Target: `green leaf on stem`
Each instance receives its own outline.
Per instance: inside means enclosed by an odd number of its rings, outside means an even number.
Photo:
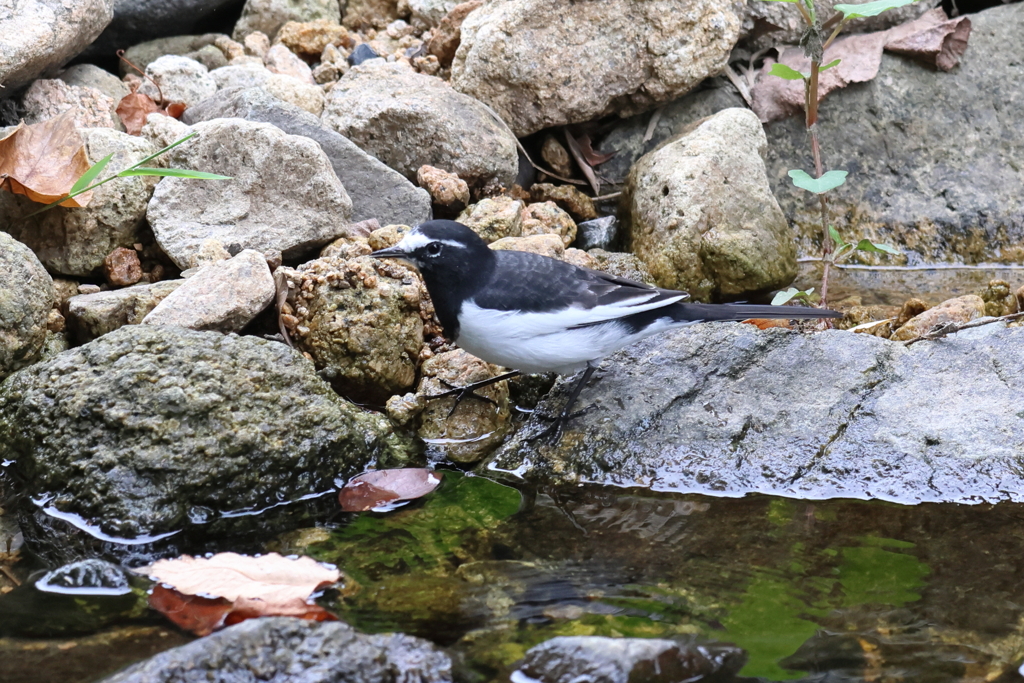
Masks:
[[[835,67],[841,63],[841,59],[838,58],[825,65],[822,65],[819,69],[819,73],[831,68]]]
[[[232,177],[217,174],[186,169],[154,168],[143,167],[141,168],[131,168],[119,173],[118,177],[145,176],[175,177],[197,179],[221,180],[232,179]]]
[[[804,291],[791,287],[786,290],[780,291],[772,298],[771,305],[782,305],[794,299],[799,299],[809,303],[814,303],[819,297],[813,295],[814,287]]]
[[[799,169],[795,169],[787,172],[795,186],[817,194],[822,194],[842,185],[845,181],[848,172],[835,170],[824,173],[821,177],[817,178],[812,177],[804,171]]]
[[[828,227],[829,234],[834,243],[838,249],[842,249],[843,247],[850,246],[842,238],[834,226],[830,225]]]
[[[788,80],[806,80],[810,76],[791,68],[791,67],[781,63],[774,63],[769,73],[769,74]]]
[[[876,244],[867,239],[861,239],[855,247],[855,250],[869,252],[883,253],[891,255],[899,255],[900,251],[892,246],[883,244]]]
[[[68,197],[72,197],[83,192],[99,175],[112,158],[114,153],[111,153],[89,168],[74,184],[68,193]]]
[[[835,10],[843,13],[845,19],[851,19],[876,16],[887,10],[894,9],[911,4],[916,0],[874,0],[876,1],[859,4],[838,4],[834,6]]]

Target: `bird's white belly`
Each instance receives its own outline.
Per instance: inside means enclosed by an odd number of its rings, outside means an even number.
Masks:
[[[625,325],[615,321],[574,329],[566,329],[572,322],[571,315],[509,312],[486,310],[467,301],[459,315],[460,327],[457,342],[462,349],[487,362],[528,373],[548,372],[569,373],[584,367],[588,361],[598,360],[623,347],[647,336],[679,325],[668,319],[636,334],[629,334]]]

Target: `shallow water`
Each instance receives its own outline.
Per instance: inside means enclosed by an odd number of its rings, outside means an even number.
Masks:
[[[567,492],[520,492],[482,478],[447,472],[441,488],[425,500],[388,513],[332,516],[334,528],[318,527],[289,532],[269,543],[268,549],[309,554],[340,566],[350,578],[342,592],[327,594],[322,602],[356,627],[368,631],[400,630],[437,641],[456,656],[461,681],[498,680],[529,647],[555,635],[582,634],[652,637],[684,636],[739,644],[749,655],[742,674],[767,680],[946,681],[1018,680],[1024,647],[1024,505],[902,505],[844,500],[809,502],[761,496],[732,499],[581,487]],[[0,681],[93,681],[135,658],[184,642],[180,633],[122,605],[109,622],[95,621],[99,636],[0,639]],[[77,617],[76,631],[87,627],[74,609],[98,613],[99,597],[73,606],[54,607],[53,625]],[[11,595],[0,597],[0,622],[12,623]],[[132,624],[131,638],[117,636],[117,624]],[[60,654],[40,663],[41,651]],[[80,643],[58,651],[58,644]]]

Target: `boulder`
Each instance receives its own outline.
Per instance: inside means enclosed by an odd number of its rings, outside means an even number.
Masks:
[[[146,207],[158,179],[154,177],[128,177],[116,179],[95,189],[91,200],[85,208],[67,208],[59,207],[31,216],[41,206],[23,197],[0,191],[0,228],[29,246],[51,272],[75,276],[92,276],[100,273],[107,255],[117,247],[131,247],[136,243],[147,241],[145,222]],[[110,153],[114,155],[109,164],[110,170],[119,170],[129,167],[158,150],[147,140],[107,128],[81,129],[89,162],[94,164]],[[165,164],[161,158],[148,163],[156,166]]]
[[[522,201],[506,196],[499,196],[491,198],[486,198],[477,203],[466,208],[456,219],[460,223],[464,224],[478,234],[485,242],[490,243],[502,238],[522,236],[523,213],[524,205]]]
[[[0,44],[0,82],[4,85],[5,93],[10,94],[38,77],[55,74],[58,69],[88,46],[112,20],[115,0],[28,0],[15,5],[7,4],[0,16],[0,34],[4,37]]]
[[[58,78],[71,86],[88,87],[98,90],[117,102],[130,93],[130,89],[118,76],[92,64],[86,63],[79,63],[64,70],[58,74]]]
[[[215,19],[219,14],[232,11],[232,5],[237,5],[237,0],[114,0],[113,20],[89,48],[88,55],[110,57],[119,49],[125,49],[137,43],[170,36],[177,37],[190,33]]]
[[[521,234],[525,237],[533,235],[548,234],[558,235],[562,240],[563,246],[567,247],[575,241],[577,233],[577,225],[568,214],[551,201],[528,204],[523,211]]]
[[[247,249],[230,259],[216,262],[201,268],[159,303],[143,320],[143,324],[160,325],[171,325],[198,330],[214,330],[227,333],[240,331],[271,303],[275,294],[274,278],[263,254]]]
[[[232,245],[258,251],[278,250],[287,258],[303,256],[341,235],[351,216],[351,201],[320,146],[308,138],[286,134],[273,125],[236,119],[217,119],[195,124],[193,128],[199,135],[167,153],[168,163],[176,167],[213,172],[233,177],[223,182],[164,177],[158,185],[149,204],[147,217],[159,245],[180,269],[190,268],[190,259],[207,239],[215,238],[230,249]]]
[[[289,76],[312,85],[314,81],[310,67],[287,47],[279,43],[268,49],[264,59],[266,66],[271,72]]]
[[[38,79],[31,84],[21,99],[21,105],[25,112],[25,123],[34,124],[53,118],[69,109],[75,110],[75,125],[79,128],[105,127],[123,131],[124,129],[115,111],[119,100],[115,100],[97,89],[87,86],[70,85],[61,79]]]
[[[683,12],[672,0],[607,0],[598,3],[569,0],[495,0],[470,13],[461,25],[461,42],[452,64],[452,87],[490,105],[519,137],[550,127],[587,121],[612,114],[624,116],[641,112],[681,96],[724,67],[739,34],[740,23],[733,4],[724,0],[693,0]]]
[[[584,415],[571,420],[559,445],[528,440],[549,424],[535,418],[496,454],[490,467],[513,471],[529,480],[560,483],[588,481],[608,485],[738,496],[754,492],[800,498],[875,498],[911,504],[926,501],[968,503],[1022,499],[1018,457],[1024,448],[1024,415],[1019,408],[1024,389],[1024,329],[991,324],[942,339],[908,346],[872,336],[835,330],[814,334],[735,323],[699,324],[644,340],[616,353],[603,363],[596,379],[583,389],[578,407],[594,406]],[[572,384],[563,380],[537,409],[549,413],[560,409]]]
[[[11,373],[36,361],[42,352],[47,334],[47,320],[54,303],[55,293],[52,279],[31,250],[7,234],[0,232],[0,383]]]
[[[84,344],[126,325],[137,325],[165,298],[184,282],[183,280],[169,280],[150,284],[141,284],[121,289],[74,296],[70,297],[67,302],[67,326],[72,341],[76,344]]]
[[[341,20],[341,9],[339,0],[305,0],[298,2],[291,0],[246,0],[240,17],[234,28],[233,35],[234,39],[240,41],[253,31],[260,31],[273,40],[281,27],[289,21],[308,22],[325,19],[338,24]]]
[[[645,263],[660,287],[687,291],[695,298],[730,297],[787,286],[796,277],[796,249],[791,230],[770,189],[763,162],[767,142],[757,117],[748,109],[727,109],[704,121],[696,129],[641,158],[632,168],[626,185],[624,203],[630,210],[632,251]]]
[[[136,44],[126,50],[125,59],[144,71],[150,63],[165,55],[178,55],[198,60],[198,52],[212,45],[220,38],[228,38],[222,34],[214,33],[195,35],[181,35],[151,40]],[[122,76],[137,72],[122,61],[119,68]]]
[[[127,539],[179,530],[192,519],[209,519],[221,513],[257,509],[332,489],[336,478],[352,476],[379,457],[404,457],[406,444],[392,435],[386,418],[365,412],[338,397],[315,373],[311,363],[285,345],[260,339],[162,326],[130,325],[15,374],[0,387],[0,458],[14,460],[28,496],[53,514],[75,518],[104,534]]]
[[[199,105],[186,111],[182,119],[190,124],[215,118],[236,117],[252,121],[272,124],[290,135],[300,135],[314,140],[326,154],[334,170],[352,201],[352,222],[375,219],[382,225],[393,224],[415,225],[431,218],[430,197],[424,190],[417,188],[404,177],[361,149],[348,139],[321,124],[320,120],[296,106],[281,101],[259,89],[251,88],[244,90],[223,90]]]
[[[200,678],[207,683],[232,683],[245,680],[256,680],[253,673],[258,671],[259,680],[280,683],[287,681],[344,681],[348,683],[391,683],[399,679],[404,683],[448,683],[452,681],[451,662],[447,655],[425,640],[402,634],[365,635],[340,621],[317,622],[288,617],[271,617],[248,620],[182,646],[163,652],[104,679],[102,683],[169,683]]]
[[[421,165],[431,165],[455,173],[472,187],[481,187],[490,181],[511,188],[518,171],[518,154],[515,138],[479,101],[455,91],[441,79],[416,72],[404,64],[371,61],[350,69],[330,91],[323,116],[323,122],[412,181]]]

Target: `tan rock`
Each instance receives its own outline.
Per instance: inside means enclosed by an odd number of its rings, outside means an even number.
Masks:
[[[1008,282],[996,279],[989,282],[988,286],[981,296],[985,303],[985,309],[986,315],[997,317],[1017,313],[1019,309],[1017,298],[1013,293]]]
[[[344,259],[348,259],[368,255],[373,251],[365,237],[346,237],[339,238],[327,245],[320,251],[319,256],[322,258],[330,257]]]
[[[342,22],[346,27],[357,30],[376,29],[384,29],[389,24],[399,18],[398,5],[398,0],[348,0]]]
[[[292,52],[309,63],[317,61],[328,45],[352,47],[353,43],[348,31],[344,26],[327,19],[321,19],[311,22],[302,22],[290,21],[283,25],[275,38],[275,42],[284,45]]]
[[[300,81],[315,84],[311,68],[301,59],[284,45],[275,43],[266,53],[264,60],[267,69],[274,73],[290,76]]]
[[[221,50],[227,60],[229,61],[246,56],[247,53],[243,44],[236,41],[225,35],[220,35],[214,41],[213,45]]]
[[[264,59],[270,47],[270,42],[268,37],[263,33],[258,30],[244,37],[243,42],[243,46],[245,54]]]
[[[412,229],[410,226],[393,224],[385,226],[371,232],[367,239],[369,247],[374,250],[378,250],[387,248],[399,243]]]
[[[419,186],[427,190],[430,194],[434,205],[445,212],[453,215],[463,210],[468,204],[470,200],[470,191],[467,183],[459,178],[457,174],[427,165],[419,167],[417,174],[417,182]]]
[[[203,241],[197,251],[188,258],[188,268],[196,268],[231,259],[231,255],[220,240],[211,238]]]
[[[982,298],[976,295],[968,295],[945,301],[913,317],[895,331],[891,339],[899,341],[905,341],[919,337],[929,332],[935,327],[948,323],[965,323],[985,315],[985,303]]]
[[[565,250],[561,239],[558,235],[546,234],[539,234],[530,236],[518,237],[507,237],[499,239],[488,245],[495,250],[512,250],[528,252],[562,260]]]
[[[631,253],[623,252],[611,252],[596,248],[585,252],[597,263],[592,268],[634,281],[650,285],[655,285],[655,280],[653,276],[641,260]]]
[[[142,279],[142,270],[138,253],[134,248],[117,247],[104,260],[104,275],[108,283],[115,287],[123,287],[136,284]]]
[[[160,302],[184,282],[184,280],[171,280],[150,284],[142,284],[111,291],[100,291],[70,297],[67,301],[67,308],[66,320],[71,339],[77,344],[83,344],[88,342],[123,326],[139,324]]]
[[[519,237],[522,233],[522,213],[524,205],[521,201],[504,196],[484,199],[469,207],[458,216],[457,221],[474,230],[484,241],[489,243],[504,237]]]
[[[451,65],[461,40],[461,26],[466,17],[473,11],[483,5],[483,0],[471,0],[456,6],[442,19],[432,35],[427,47],[427,52],[436,57],[442,66],[447,67]]]
[[[22,97],[21,104],[25,111],[25,123],[32,124],[48,120],[70,109],[74,110],[76,126],[80,128],[112,128],[123,131],[123,126],[115,112],[117,101],[93,87],[70,85],[59,79],[41,79],[34,81]]]
[[[573,164],[569,154],[561,143],[552,135],[546,135],[541,150],[541,155],[545,162],[557,173],[564,176],[571,176],[573,169]]]
[[[566,248],[576,239],[577,226],[568,213],[557,206],[553,201],[530,204],[524,209],[522,223],[522,236],[527,236],[541,234],[554,234],[560,236]]]
[[[455,401],[454,397],[427,401],[419,417],[418,436],[426,442],[429,448],[456,462],[467,463],[477,462],[501,444],[510,427],[509,393],[507,383],[503,381],[481,389],[476,392],[490,402],[467,396],[452,412]],[[500,375],[505,369],[487,363],[460,349],[440,353],[424,361],[417,395],[422,397],[439,394],[449,390],[452,386],[461,387]]]
[[[557,186],[547,183],[536,183],[530,189],[531,197],[534,202],[552,201],[567,212],[577,221],[583,221],[595,219],[598,215],[591,198],[572,185],[563,185]]]
[[[567,262],[582,268],[587,268],[595,270],[599,270],[599,265],[596,259],[587,252],[583,250],[575,248],[567,248],[564,252],[562,259]]]

